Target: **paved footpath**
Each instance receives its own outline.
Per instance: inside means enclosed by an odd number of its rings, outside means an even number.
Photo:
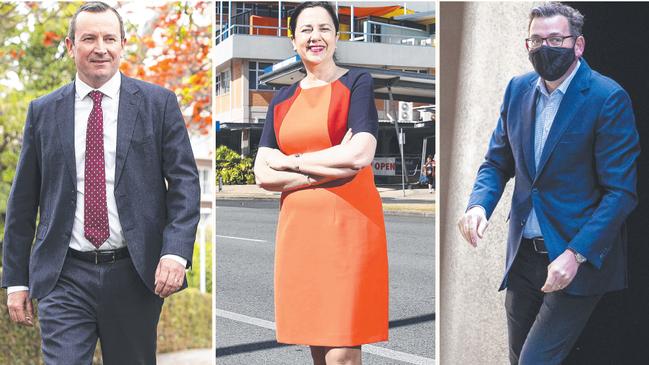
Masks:
[[[414,215],[433,216],[435,211],[436,193],[429,193],[428,188],[418,189],[406,189],[405,192],[399,188],[389,187],[377,187],[383,202],[385,214]],[[221,191],[217,191],[215,195],[216,200],[268,199],[270,200],[279,199],[281,193],[275,192],[269,192],[262,189],[255,185],[224,185]]]
[[[159,354],[157,358],[157,365],[212,365],[215,354],[212,349],[192,349],[194,350],[189,350],[171,353]]]

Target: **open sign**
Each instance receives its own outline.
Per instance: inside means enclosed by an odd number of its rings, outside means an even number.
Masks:
[[[396,158],[392,157],[390,158],[375,158],[372,163],[372,167],[373,169],[374,175],[387,176],[396,176]]]

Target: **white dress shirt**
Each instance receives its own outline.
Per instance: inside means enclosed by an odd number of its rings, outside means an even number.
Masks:
[[[117,120],[121,80],[121,76],[118,71],[114,76],[97,90],[103,94],[102,100],[103,122],[104,151],[106,190],[106,199],[110,234],[108,239],[97,249],[101,250],[112,250],[122,248],[126,246],[121,225],[119,219],[114,191],[117,136]],[[80,251],[95,251],[95,247],[84,235],[84,207],[86,136],[88,119],[93,107],[93,102],[89,94],[94,89],[76,77],[75,84],[75,100],[74,107],[75,119],[74,123],[75,159],[77,179],[76,206],[70,244],[70,248]]]
[[[102,99],[104,150],[106,189],[106,199],[108,214],[110,237],[97,249],[104,250],[112,250],[122,248],[126,246],[117,208],[114,192],[116,152],[117,140],[117,121],[121,81],[121,73],[117,72],[113,77],[98,89],[103,95]],[[79,79],[78,73],[75,80],[74,127],[75,159],[77,178],[77,195],[74,219],[69,247],[79,251],[92,251],[96,250],[95,246],[84,237],[84,196],[86,141],[87,122],[93,106],[93,102],[89,94],[94,89]],[[186,267],[187,260],[179,256],[170,254],[160,257],[174,260]],[[7,288],[7,294],[17,291],[28,290],[27,286],[11,286]]]

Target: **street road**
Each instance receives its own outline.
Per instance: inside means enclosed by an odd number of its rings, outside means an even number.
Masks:
[[[289,346],[276,343],[274,333],[273,277],[274,241],[278,210],[278,200],[216,200],[216,339],[216,365],[307,364],[311,362],[309,348],[302,346]],[[390,277],[390,341],[363,346],[363,361],[364,365],[434,364],[435,324],[434,272],[435,262],[434,217],[386,215]]]

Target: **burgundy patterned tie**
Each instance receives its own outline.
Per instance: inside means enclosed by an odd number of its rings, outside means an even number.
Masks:
[[[89,94],[93,101],[93,107],[88,120],[86,138],[85,172],[84,191],[84,235],[95,247],[99,248],[109,237],[109,228],[106,193],[103,127],[103,115],[101,103],[103,95],[100,91],[93,90]]]

